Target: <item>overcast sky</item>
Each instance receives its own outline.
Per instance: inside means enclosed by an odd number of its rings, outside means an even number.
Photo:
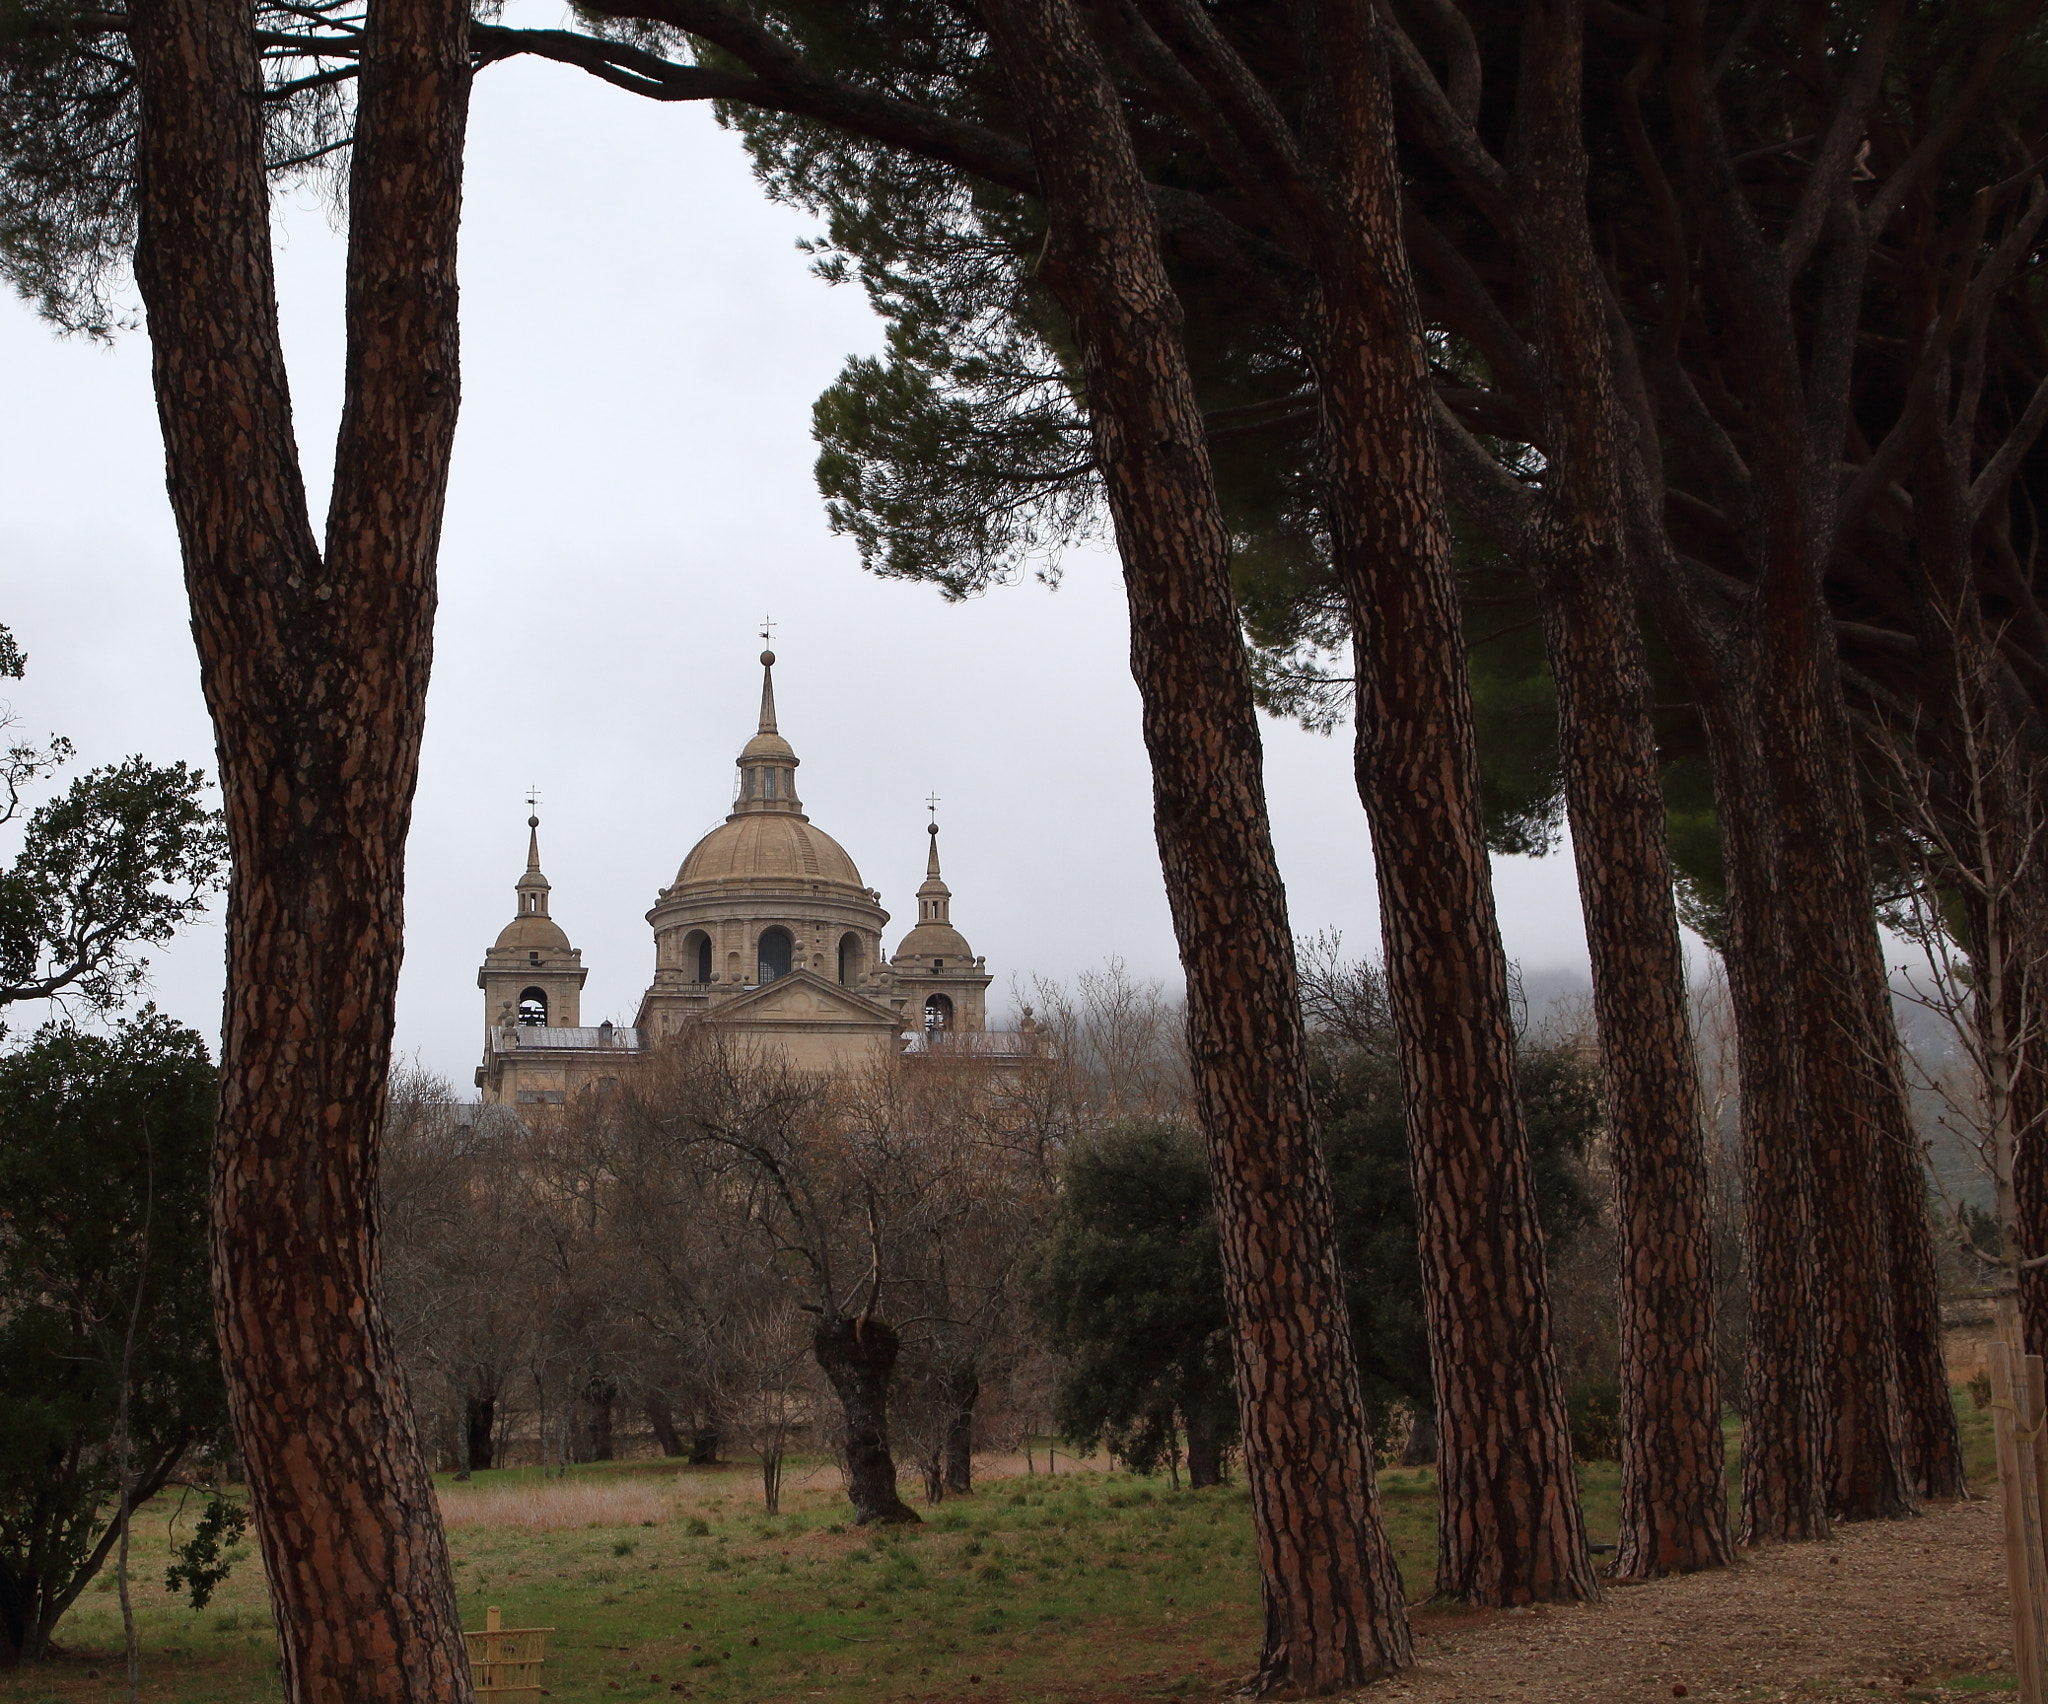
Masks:
[[[585,954],[585,1021],[630,1021],[653,964],[644,914],[695,840],[726,813],[735,753],[754,727],[762,614],[774,615],[781,730],[798,751],[807,813],[845,846],[894,915],[890,944],[913,922],[928,793],[937,792],[955,921],[995,975],[990,1021],[1008,1022],[1011,978],[1070,978],[1116,954],[1137,974],[1177,981],[1177,964],[1151,836],[1147,774],[1115,560],[1099,550],[1070,554],[1056,592],[1028,582],[962,605],[861,573],[852,544],[830,536],[811,474],[810,404],[849,354],[877,349],[880,331],[856,290],[820,284],[795,246],[813,223],[766,200],[708,109],[645,103],[566,69],[518,60],[486,71],[475,88],[462,242],[464,398],[444,540],[436,660],[408,868],[408,931],[397,1045],[467,1091],[483,1038],[480,956],[512,914],[528,786],[538,786],[554,914]],[[68,733],[86,766],[137,753],[212,765],[140,332],[106,348],[59,338],[11,298],[0,305],[0,613],[30,656],[30,675],[8,689],[25,734]],[[1296,932],[1339,928],[1351,949],[1377,951],[1377,922],[1367,836],[1349,772],[1349,742],[1266,723],[1268,789]],[[310,192],[277,209],[279,281],[307,483],[321,512],[339,406],[342,244]],[[1583,971],[1585,946],[1567,851],[1495,863],[1503,933],[1526,972]],[[217,916],[155,957],[155,998],[173,1014],[217,1036],[222,944]]]

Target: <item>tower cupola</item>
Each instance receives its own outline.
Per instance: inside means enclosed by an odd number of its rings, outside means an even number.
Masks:
[[[777,727],[773,683],[774,651],[765,649],[759,658],[764,671],[758,729],[739,754],[734,814],[778,813],[802,817],[802,808],[795,789],[795,773],[800,761]]]

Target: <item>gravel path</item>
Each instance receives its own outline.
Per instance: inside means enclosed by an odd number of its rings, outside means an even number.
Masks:
[[[1457,1619],[1420,1618],[1419,1668],[1358,1696],[1361,1702],[1514,1700],[1522,1704],[1626,1704],[1657,1699],[1773,1701],[1866,1691],[1936,1698],[1953,1696],[1937,1676],[2010,1672],[2010,1628],[1996,1503],[1976,1501],[1936,1508],[1914,1521],[1846,1526],[1826,1543],[1778,1547],[1746,1557],[1731,1570],[1609,1590],[1604,1604],[1577,1609],[1539,1609]]]

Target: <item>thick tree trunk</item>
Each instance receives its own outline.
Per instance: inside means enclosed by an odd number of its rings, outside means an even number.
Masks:
[[[291,1700],[466,1700],[471,1692],[440,1518],[379,1304],[375,1216],[377,1155],[402,942],[403,857],[428,677],[436,552],[458,393],[455,255],[468,68],[468,7],[457,0],[371,1],[363,43],[352,171],[344,399],[325,554],[314,545],[296,453],[272,279],[252,12],[227,0],[141,0],[129,13],[139,86],[137,279],[147,308],[172,507],[179,527],[204,690],[214,720],[234,863],[214,1189],[213,1273],[223,1357],[279,1628],[285,1693]]]
[[[1883,1141],[1906,1130],[1896,1071],[1885,1068],[1896,1045],[1876,945],[1872,881],[1850,753],[1850,732],[1834,664],[1832,630],[1820,610],[1809,654],[1786,655],[1792,635],[1777,623],[1760,648],[1773,658],[1762,676],[1785,834],[1776,903],[1784,906],[1803,1032],[1803,1082],[1812,1170],[1820,1314],[1819,1349],[1829,1512],[1840,1520],[1895,1518],[1915,1511],[1904,1451],[1904,1422],[1894,1328],[1892,1272],[1883,1213]],[[1882,1014],[1875,1013],[1867,973],[1876,965]],[[1859,952],[1859,935],[1869,936],[1869,953]]]
[[[1803,1087],[1803,1047],[1791,952],[1780,907],[1771,902],[1775,884],[1775,807],[1761,761],[1762,729],[1738,686],[1704,700],[1728,894],[1725,958],[1738,1037],[1741,1137],[1750,1292],[1745,1389],[1740,1543],[1822,1538],[1828,1531],[1818,1352],[1812,1215],[1814,1204]]]
[[[2048,1002],[2048,875],[2036,868],[2013,895],[2013,951],[2025,974],[2013,976],[2008,1021],[2011,1033],[2032,1037],[2011,1085],[2012,1121],[2019,1136],[2014,1153],[2013,1194],[2021,1252],[2029,1258],[2048,1253],[2048,1027],[2043,1024],[2044,1002]],[[2019,1287],[2023,1327],[2028,1353],[2048,1355],[2048,1265],[2021,1270]],[[2023,820],[2041,821],[2048,808],[2036,802]],[[2048,852],[2037,847],[2033,858],[2039,863]]]
[[[813,1354],[840,1401],[845,1424],[843,1448],[848,1477],[848,1490],[857,1525],[917,1523],[921,1517],[899,1498],[896,1468],[890,1448],[887,1417],[888,1389],[901,1348],[896,1330],[881,1320],[839,1316],[820,1320],[813,1333]]]
[[[1086,380],[1091,424],[1123,561],[1163,872],[1188,986],[1190,1056],[1215,1193],[1267,1625],[1256,1685],[1319,1693],[1357,1686],[1411,1662],[1401,1582],[1382,1528],[1341,1289],[1328,1172],[1312,1110],[1291,938],[1265,810],[1258,731],[1202,419],[1181,340],[1181,314],[1160,260],[1157,229],[1117,99],[1072,0],[993,0],[982,9],[1031,134],[1051,226],[1041,270],[1074,326]]]
[[[1399,1032],[1441,1453],[1438,1592],[1482,1605],[1597,1598],[1557,1369],[1528,1145],[1517,1093],[1506,963],[1495,918],[1457,593],[1442,508],[1419,313],[1403,247],[1390,96],[1370,8],[1360,0],[1301,5],[1323,202],[1311,239],[1318,285],[1315,343],[1332,500],[1332,557],[1349,610],[1358,671],[1357,778],[1372,834],[1389,990]]]
[[[1724,1565],[1731,1559],[1714,1335],[1714,1282],[1702,1114],[1670,866],[1646,653],[1635,609],[1626,534],[1628,459],[1604,312],[1604,291],[1586,219],[1581,73],[1582,5],[1569,0],[1526,8],[1513,159],[1518,244],[1529,274],[1546,407],[1548,460],[1538,529],[1531,553],[1557,695],[1561,762],[1594,983],[1607,1122],[1615,1169],[1619,1272],[1622,1488],[1614,1577],[1639,1579]]]
[[[972,1495],[973,1442],[975,1413],[980,1391],[978,1373],[971,1365],[957,1368],[948,1376],[945,1389],[949,1415],[946,1431],[943,1479],[946,1491],[955,1495]]]
[[[664,1457],[671,1459],[681,1458],[685,1453],[685,1447],[671,1407],[665,1396],[658,1392],[650,1392],[643,1399],[643,1411],[652,1432]]]
[[[467,1442],[468,1466],[472,1469],[490,1469],[494,1462],[495,1397],[489,1396],[470,1396],[465,1401],[464,1424]]]
[[[690,1465],[715,1465],[719,1460],[723,1440],[722,1435],[717,1429],[710,1427],[700,1427],[692,1432],[689,1450]]]

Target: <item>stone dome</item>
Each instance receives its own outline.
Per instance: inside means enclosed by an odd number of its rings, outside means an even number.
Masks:
[[[974,954],[965,939],[948,921],[927,921],[915,925],[897,947],[893,959],[897,962],[913,959],[940,958],[955,964],[971,964]]]
[[[857,868],[842,846],[799,814],[776,812],[736,814],[703,837],[685,858],[676,876],[676,889],[754,879],[782,882],[827,882],[857,889],[865,887]]]
[[[527,951],[545,949],[569,951],[572,946],[565,932],[547,914],[527,913],[515,917],[502,931],[495,944],[495,950]]]

